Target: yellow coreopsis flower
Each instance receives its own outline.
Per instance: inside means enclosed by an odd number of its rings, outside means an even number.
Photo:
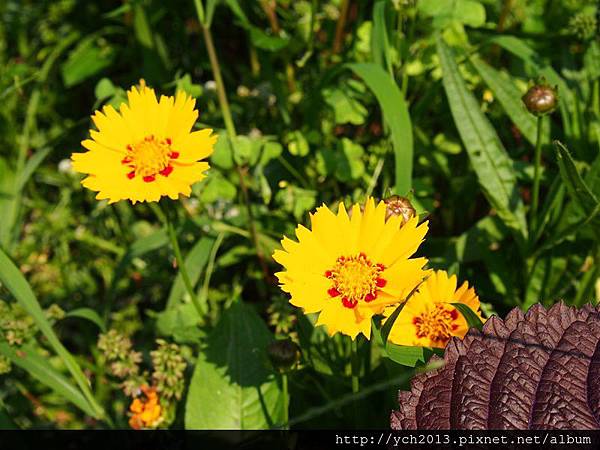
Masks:
[[[286,270],[276,274],[283,290],[291,294],[290,303],[303,309],[305,313],[320,313],[316,325],[325,325],[330,335],[340,332],[354,338],[360,333],[370,338],[372,316],[383,312],[386,306],[400,302],[423,280],[427,273],[422,267],[428,262],[425,258],[411,258],[423,240],[428,228],[427,223],[419,224],[415,216],[402,225],[402,216],[391,216],[386,221],[386,205],[382,200],[376,207],[374,199],[368,198],[363,212],[358,204],[354,205],[349,216],[343,204],[339,205],[338,214],[334,213],[324,205],[310,216],[312,231],[301,225],[296,230],[297,242],[285,237],[282,241],[283,250],[276,250],[273,256]]]
[[[423,283],[412,297],[408,299],[393,325],[388,338],[390,342],[401,345],[444,348],[452,336],[464,337],[468,330],[468,325],[465,319],[451,303],[462,303],[470,307],[483,320],[479,311],[480,301],[474,289],[465,282],[457,289],[457,277],[453,275],[449,277],[446,271],[435,271]],[[388,307],[385,312],[386,316],[390,316],[396,307]]]
[[[90,138],[81,143],[88,151],[84,153],[74,153],[72,157],[74,170],[88,175],[82,182],[83,186],[98,192],[96,199],[108,199],[110,203],[128,199],[133,202],[157,201],[164,195],[176,200],[180,194],[187,196],[191,193],[191,185],[202,179],[209,166],[207,162],[201,161],[211,154],[217,138],[210,129],[191,131],[198,116],[194,99],[181,92],[174,97],[161,96],[158,102],[153,89],[147,87],[142,79],[139,87],[132,87],[128,92],[128,104],[122,103],[118,112],[110,105],[104,106],[102,112],[96,111],[92,118],[98,130],[90,130]]]

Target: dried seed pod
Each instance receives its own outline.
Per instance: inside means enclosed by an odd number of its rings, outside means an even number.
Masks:
[[[556,108],[558,104],[558,99],[557,86],[553,87],[543,82],[533,86],[523,95],[522,100],[529,112],[536,116],[540,116],[552,113]]]
[[[562,301],[548,310],[538,304],[524,314],[517,308],[513,309],[504,320],[494,317],[487,321],[481,332],[473,328],[463,339],[453,338],[446,347],[442,368],[419,374],[412,379],[410,391],[400,391],[399,396],[399,409],[391,413],[391,427],[395,429],[600,429],[600,308],[587,305],[579,309],[567,306]]]
[[[396,195],[392,195],[384,200],[387,208],[386,213],[386,220],[393,216],[398,216],[402,217],[402,224],[404,224],[412,218],[416,216],[416,210],[408,199],[404,197]]]

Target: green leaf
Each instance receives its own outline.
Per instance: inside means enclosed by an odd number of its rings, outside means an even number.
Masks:
[[[522,94],[515,84],[506,76],[497,70],[487,64],[477,56],[472,56],[471,62],[482,78],[492,91],[512,121],[519,129],[530,143],[535,146],[537,137],[537,121],[535,117],[526,110],[521,99]],[[549,136],[549,120],[543,120],[543,127],[542,142],[548,142]]]
[[[372,328],[373,342],[382,346],[384,355],[391,360],[399,364],[410,367],[414,367],[421,363],[425,362],[429,354],[429,350],[423,347],[411,346],[397,345],[390,342],[384,342],[382,335],[383,328],[381,332],[373,322]]]
[[[479,183],[490,204],[497,211],[498,215],[515,234],[518,240],[522,245],[526,240],[528,231],[525,216],[524,206],[520,196],[512,163],[492,125],[481,111],[478,102],[468,89],[460,73],[451,50],[438,34],[437,39],[437,47],[443,72],[443,83],[455,124],[466,148],[473,168],[478,178]]]
[[[351,94],[351,90],[347,88],[345,89],[329,88],[322,91],[323,98],[327,104],[332,107],[336,124],[350,123],[356,125],[360,125],[364,123],[368,113],[367,109],[356,99]]]
[[[0,345],[0,353],[11,360],[13,364],[20,367],[29,373],[33,377],[59,394],[67,400],[71,402],[86,414],[93,417],[96,413],[87,400],[75,386],[53,367],[49,364],[48,359],[38,355],[34,349],[27,345],[23,346],[16,350],[3,341]]]
[[[441,29],[450,26],[453,22],[467,25],[473,27],[479,27],[485,24],[486,16],[485,8],[479,1],[473,0],[421,0],[416,4],[419,12],[434,19],[434,26]]]
[[[389,335],[394,324],[399,315],[405,306],[406,302],[402,302],[402,303],[398,305],[391,315],[387,318],[384,324],[381,329],[381,338],[384,345],[387,345]]]
[[[573,199],[580,207],[583,211],[585,215],[585,221],[594,223],[596,231],[599,235],[600,219],[597,217],[600,212],[600,203],[598,199],[586,184],[576,168],[573,160],[569,152],[562,143],[555,141],[557,152],[557,160],[561,176],[566,186],[569,193]]]
[[[106,325],[103,319],[99,315],[96,311],[90,308],[82,307],[70,311],[65,314],[65,317],[73,317],[82,318],[87,320],[95,324],[99,327],[102,332],[106,332]]]
[[[453,306],[460,312],[467,322],[469,328],[475,328],[479,330],[483,329],[483,323],[477,315],[468,305],[461,303],[449,303]]]
[[[377,0],[373,6],[373,23],[371,37],[371,52],[374,62],[389,72],[391,69],[391,63],[390,59],[391,51],[388,35],[386,16],[386,7],[388,4],[388,0]]]
[[[175,306],[160,313],[156,316],[156,328],[159,335],[163,336],[172,337],[177,343],[199,343],[202,338],[205,337],[205,333],[199,328],[199,315],[195,307],[192,303],[182,303]]]
[[[346,66],[362,79],[374,94],[381,108],[384,119],[390,128],[391,138],[395,155],[395,192],[400,195],[406,195],[412,187],[413,155],[413,131],[407,104],[399,88],[389,74],[385,72],[383,68],[373,63],[355,63]]]
[[[60,341],[52,328],[35,296],[26,280],[18,269],[4,252],[0,249],[0,281],[34,320],[37,326],[46,338],[49,344],[63,361],[88,401],[90,409],[89,410],[93,412],[92,416],[97,418],[102,417],[104,413],[101,407],[96,402],[91,393],[88,380],[73,357]]]
[[[114,59],[115,55],[113,48],[108,46],[100,47],[95,42],[96,38],[92,37],[84,40],[71,52],[61,71],[64,84],[68,88],[80,83],[95,75],[105,68],[111,65]]]
[[[210,336],[205,351],[200,352],[191,382],[186,403],[185,422],[186,429],[268,429],[282,424],[284,417],[282,392],[278,383],[278,378],[270,367],[266,352],[267,345],[272,341],[273,337],[263,321],[253,308],[240,301],[236,301],[223,315],[221,320]]]
[[[522,40],[514,36],[506,35],[500,35],[492,38],[487,42],[497,44],[514,55],[521,59],[532,68],[536,74],[544,77],[550,84],[558,86],[559,105],[563,124],[565,131],[568,136],[572,136],[571,111],[575,114],[574,97],[573,93],[569,88],[567,84],[561,76],[547,63],[542,60],[537,53],[533,50]]]
[[[208,260],[213,245],[216,239],[208,237],[203,237],[194,245],[185,259],[185,266],[193,286],[195,285]],[[172,286],[167,302],[166,310],[170,309],[176,306],[187,292],[181,273],[179,271]]]

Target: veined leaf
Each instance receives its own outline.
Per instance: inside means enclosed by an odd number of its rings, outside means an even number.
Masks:
[[[390,45],[387,31],[386,14],[386,10],[387,0],[377,0],[373,6],[373,24],[371,38],[371,50],[374,62],[389,72],[391,71],[391,63],[389,59],[390,55]]]
[[[383,116],[390,129],[395,158],[395,192],[400,195],[406,195],[410,190],[412,186],[413,152],[413,135],[408,106],[399,88],[389,74],[381,67],[374,63],[357,63],[347,65],[356,75],[362,78],[377,99],[382,110]]]
[[[0,353],[11,360],[12,363],[20,367],[29,373],[33,377],[56,392],[82,410],[83,412],[92,417],[96,415],[95,411],[91,408],[89,403],[77,388],[71,384],[71,382],[49,364],[48,360],[38,355],[34,349],[28,346],[24,346],[16,350],[3,341],[0,345]]]
[[[379,344],[383,347],[383,352],[386,357],[399,364],[409,367],[414,367],[425,362],[430,354],[430,350],[422,347],[412,346],[397,345],[387,341],[384,343],[382,332],[378,329],[375,323],[372,324],[373,342]]]
[[[281,426],[283,420],[283,397],[274,371],[269,369],[266,348],[273,338],[268,328],[252,307],[238,300],[224,313],[220,322],[209,338],[206,349],[200,353],[191,382],[186,403],[185,425],[187,429],[266,429]]]
[[[451,50],[438,34],[437,39],[437,47],[443,72],[443,82],[454,121],[469,155],[474,170],[477,175],[481,187],[492,207],[496,209],[498,215],[517,237],[517,241],[523,244],[527,237],[527,227],[524,208],[516,181],[516,176],[511,161],[494,129],[480,109],[479,105],[473,95],[468,89],[460,74]]]

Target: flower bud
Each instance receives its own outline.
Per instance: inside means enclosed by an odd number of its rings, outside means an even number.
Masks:
[[[553,88],[549,85],[544,83],[540,83],[531,87],[522,98],[522,100],[529,112],[536,116],[540,116],[551,113],[556,109],[558,102],[557,86]]]
[[[393,195],[383,200],[387,206],[386,213],[386,221],[393,216],[398,216],[402,217],[402,226],[412,218],[416,216],[416,210],[408,199],[404,197],[396,195]]]
[[[284,340],[277,340],[270,343],[267,349],[268,356],[276,370],[280,372],[286,372],[293,368],[296,365],[300,358],[300,347],[290,339],[286,339]]]

